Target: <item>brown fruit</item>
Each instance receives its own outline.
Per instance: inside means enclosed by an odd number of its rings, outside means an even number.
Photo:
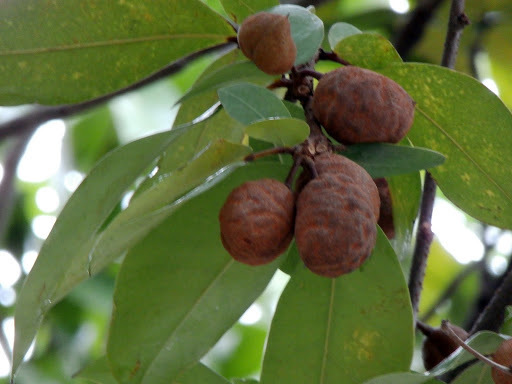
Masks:
[[[380,199],[380,210],[379,219],[378,223],[381,228],[389,239],[393,239],[395,235],[395,230],[393,216],[392,203],[392,199],[391,194],[387,180],[384,178],[378,178],[373,180],[377,187]]]
[[[376,219],[361,188],[352,181],[348,180],[343,181],[336,175],[325,173],[309,182],[300,193],[297,200],[297,210],[295,224],[295,237],[300,256],[307,267],[313,272],[319,275],[329,277],[336,277],[350,272],[356,269],[368,258],[376,242]]]
[[[512,338],[501,343],[500,347],[497,350],[493,355],[493,360],[498,363],[507,367],[512,367]],[[499,384],[512,384],[512,375],[506,373],[493,367],[491,373],[494,383]]]
[[[220,211],[219,216],[222,243],[233,258],[243,263],[251,265],[260,265],[270,262],[286,250],[292,239],[295,208],[294,196],[288,187],[275,179],[262,179],[247,182],[236,188],[231,192]]]
[[[458,348],[457,343],[451,338],[447,332],[440,328],[433,328],[424,325],[420,329],[426,336],[422,348],[422,356],[425,369],[430,370],[446,358]],[[470,336],[465,330],[453,324],[449,324],[449,326],[454,332],[458,336],[464,341]]]
[[[346,66],[327,73],[320,80],[315,90],[312,107],[314,115],[332,137],[342,143],[351,144],[355,143],[386,142],[395,143],[400,141],[408,132],[413,122],[415,103],[403,88],[391,79],[370,70],[352,66]]]
[[[265,73],[272,75],[278,75],[288,72],[293,66],[296,58],[297,50],[291,35],[290,24],[287,16],[264,12],[260,12],[248,17],[241,25],[238,32],[238,41],[240,48],[246,57],[253,61],[256,66]]]

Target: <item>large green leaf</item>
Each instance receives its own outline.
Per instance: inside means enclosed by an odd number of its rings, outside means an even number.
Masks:
[[[183,202],[201,192],[201,188],[184,197],[185,193],[205,182],[207,178],[235,162],[240,161],[251,152],[249,147],[227,142],[220,139],[209,146],[185,166],[169,174],[159,176],[157,183],[137,196],[126,209],[116,216],[108,226],[96,239],[94,246],[89,253],[89,267],[91,276],[109,264],[111,260],[134,245],[171,214]]]
[[[88,269],[89,253],[103,224],[128,188],[132,185],[135,180],[171,142],[184,133],[184,128],[147,137],[128,144],[111,152],[97,164],[71,197],[60,214],[50,234],[41,249],[38,258],[26,280],[17,300],[15,315],[16,326],[13,365],[13,372],[16,371],[32,341],[45,315],[51,307],[80,282],[90,277]]]
[[[414,124],[408,136],[414,145],[430,148],[444,154],[448,158],[444,164],[431,170],[439,186],[448,199],[472,216],[487,223],[501,227],[512,228],[512,179],[508,168],[512,161],[512,154],[508,145],[512,140],[512,115],[503,103],[481,83],[466,75],[441,67],[425,64],[397,64],[378,70],[402,85],[417,103]]]
[[[291,34],[297,49],[297,56],[295,61],[295,65],[303,64],[312,59],[320,47],[324,36],[324,26],[321,19],[304,7],[290,4],[279,5],[271,9],[270,12],[287,16],[291,26]]]
[[[362,33],[362,31],[350,24],[343,22],[338,22],[334,24],[329,28],[328,39],[330,47],[334,50],[336,46],[340,41],[349,36]]]
[[[189,369],[184,372],[177,380],[169,381],[168,384],[230,384],[227,380],[211,370],[209,368],[198,362]],[[82,370],[73,377],[80,379],[83,379],[96,384],[117,384],[118,382],[113,376],[109,366],[106,356],[103,357],[95,361]]]
[[[416,172],[420,170],[433,168],[445,162],[445,158],[442,154],[428,149],[382,143],[372,143],[370,144],[361,144],[349,146],[342,154],[361,165],[374,178],[385,177]]]
[[[288,110],[280,99],[275,94],[263,87],[248,83],[239,83],[230,86],[224,87],[218,90],[219,99],[230,116],[246,125],[261,120],[280,117],[289,118],[290,114]]]
[[[234,261],[223,248],[219,234],[218,213],[227,196],[232,189],[247,180],[268,177],[283,179],[287,171],[286,167],[271,164],[257,163],[239,169],[214,187],[183,205],[166,221],[128,253],[119,273],[114,298],[115,306],[107,349],[109,361],[116,377],[123,383],[167,383],[193,364],[207,352],[227,329],[236,321],[264,289],[278,266],[280,259],[266,266],[252,267]],[[130,342],[126,343],[126,335],[130,335]]]
[[[369,380],[364,382],[364,384],[432,384],[443,383],[431,377],[430,377],[417,373],[393,373],[380,376]]]
[[[0,4],[1,21],[0,28],[0,104],[7,105],[29,103],[53,104],[77,102],[104,94],[126,86],[150,74],[174,60],[194,51],[226,41],[226,37],[234,35],[234,31],[224,19],[198,0],[131,0],[119,1],[73,0],[57,0],[49,2],[28,0],[24,1],[5,1]]]
[[[377,245],[369,260],[358,270],[335,279],[331,279],[315,275],[301,265],[292,276],[280,299],[271,327],[262,373],[262,384],[294,384],[298,383],[327,384],[333,383],[358,384],[369,378],[385,373],[408,370],[413,351],[413,321],[407,286],[395,254],[384,234],[379,230]]]
[[[491,375],[491,367],[483,362],[478,362],[466,369],[455,378],[451,383],[454,384],[496,384]]]
[[[250,125],[245,129],[245,133],[254,138],[272,143],[277,146],[293,146],[302,142],[309,136],[310,130],[309,126],[304,120],[292,118],[280,118],[276,119],[259,121]]]
[[[253,0],[249,1],[245,0],[220,0],[224,9],[230,18],[235,22],[240,24],[246,18],[252,14],[262,11],[279,4],[278,0]]]
[[[401,63],[402,60],[393,46],[387,39],[380,35],[371,33],[363,33],[359,34],[354,34],[343,39],[337,44],[334,50],[338,55],[352,64],[361,67],[371,69],[376,69],[384,67],[392,63]]]

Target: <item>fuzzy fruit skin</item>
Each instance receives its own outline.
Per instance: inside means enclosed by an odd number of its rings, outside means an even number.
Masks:
[[[273,179],[262,179],[247,182],[234,189],[230,194],[220,211],[219,216],[222,243],[231,256],[238,261],[251,265],[261,265],[271,262],[286,250],[292,240],[295,210],[294,194],[282,183]]]
[[[297,53],[296,47],[291,35],[290,24],[287,16],[265,12],[261,12],[250,16],[244,20],[238,31],[238,41],[240,48],[246,57],[253,61],[256,66],[265,73],[272,75],[278,75],[290,71],[294,64]]]
[[[447,332],[440,328],[435,328],[430,331],[423,343],[422,348],[422,356],[425,369],[430,370],[433,368],[446,358],[458,348],[458,344],[454,342]],[[463,340],[466,340],[470,335],[462,328],[452,324],[449,324],[452,331]]]
[[[327,173],[310,181],[299,194],[297,201],[297,210],[295,224],[295,239],[301,258],[306,266],[313,272],[319,275],[333,278],[350,272],[356,269],[368,258],[376,243],[376,221],[372,210],[366,201],[361,189],[353,183],[343,182],[335,175]]]
[[[503,342],[498,349],[493,355],[493,360],[498,363],[505,366],[510,367],[512,366],[512,338]],[[512,376],[495,368],[492,368],[491,375],[495,384],[512,384]]]
[[[415,103],[405,90],[398,84],[385,76],[369,70],[352,66],[346,66],[327,73],[320,80],[315,90],[312,108],[315,116],[333,138],[344,144],[380,142],[398,143],[407,134],[413,122]]]

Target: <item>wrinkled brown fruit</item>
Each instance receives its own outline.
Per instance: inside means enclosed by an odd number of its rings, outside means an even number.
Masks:
[[[508,367],[512,367],[512,338],[503,342],[498,349],[493,355],[493,360],[498,363],[504,366]],[[491,373],[494,383],[499,384],[512,384],[512,376],[493,367]]]
[[[395,236],[395,230],[393,218],[393,211],[392,198],[388,183],[385,178],[378,178],[373,180],[377,187],[379,193],[380,201],[380,212],[378,224],[389,239],[393,239]]]
[[[413,122],[415,103],[405,90],[398,84],[385,76],[369,70],[352,66],[346,66],[327,73],[320,80],[315,90],[313,101],[313,111],[315,116],[333,138],[344,144],[379,142],[397,143],[407,134]]]
[[[375,246],[376,238],[376,219],[373,211],[368,203],[366,194],[360,187],[349,178],[340,178],[337,174],[325,173],[309,182],[300,193],[297,199],[297,210],[295,224],[295,237],[298,250],[302,260],[311,271],[319,275],[327,277],[337,277],[357,269],[368,257]]]
[[[262,71],[271,75],[278,75],[290,71],[294,64],[296,58],[297,50],[291,35],[290,24],[287,16],[265,12],[261,12],[251,16],[244,20],[238,31],[238,41],[240,48],[246,57],[253,61],[256,66]]]
[[[286,250],[292,239],[295,207],[293,193],[282,183],[273,179],[262,179],[247,182],[236,188],[231,192],[220,211],[219,216],[222,243],[233,258],[243,263],[251,265],[260,265],[270,262]]]
[[[446,358],[458,348],[457,344],[449,335],[449,334],[440,328],[433,328],[428,331],[429,332],[421,331],[427,333],[422,348],[422,356],[425,369],[430,370]],[[469,336],[465,330],[455,325],[451,324],[449,325],[453,332],[463,340],[466,340]]]

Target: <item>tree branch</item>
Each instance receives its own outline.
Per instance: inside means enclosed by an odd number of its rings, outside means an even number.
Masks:
[[[427,25],[437,10],[444,0],[424,0],[411,12],[407,24],[394,36],[393,43],[400,56],[404,58],[408,56],[410,51],[417,43],[423,35]]]
[[[36,127],[49,120],[59,118],[65,118],[98,106],[116,97],[141,88],[149,84],[180,71],[193,61],[208,54],[216,52],[228,52],[236,47],[237,43],[233,41],[229,41],[197,51],[181,58],[143,79],[126,87],[108,94],[89,100],[80,103],[54,106],[38,106],[30,112],[22,116],[0,124],[0,142],[11,135],[19,135]]]
[[[431,221],[436,189],[436,184],[430,173],[426,172],[424,183],[419,222],[408,287],[410,294],[414,317],[416,318],[417,315],[427,260],[433,236],[431,228]],[[461,34],[463,29],[469,22],[468,18],[464,15],[465,0],[452,0],[450,15],[450,19],[446,36],[442,61],[442,65],[451,68],[454,66]]]

